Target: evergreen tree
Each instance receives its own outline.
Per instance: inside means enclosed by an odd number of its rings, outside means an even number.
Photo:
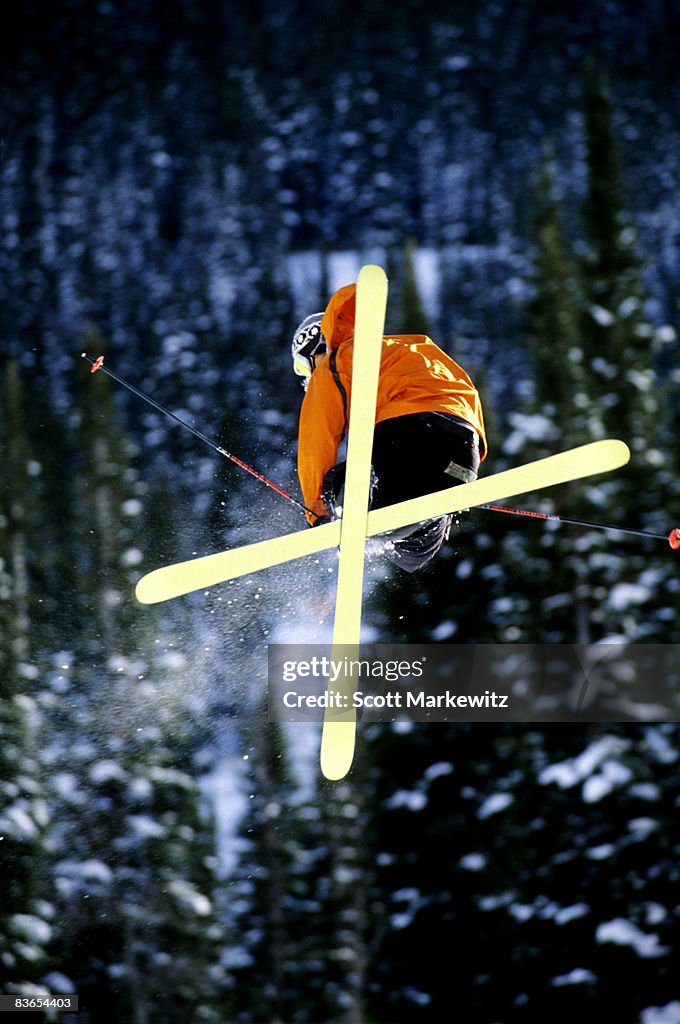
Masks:
[[[436,1021],[452,1011],[467,1021],[507,1020],[518,1024],[544,1018],[564,1022],[597,1014],[603,1005],[615,1007],[616,1019],[635,1024],[646,1007],[671,1003],[672,924],[667,910],[673,899],[672,825],[667,822],[678,786],[675,727],[617,728],[550,726],[403,723],[367,729],[366,816],[363,823],[364,843],[374,856],[370,896],[374,928],[368,983],[367,1010],[373,1020]]]
[[[555,166],[552,154],[548,152],[540,167],[535,189],[534,238],[534,258],[531,285],[533,293],[526,310],[526,328],[523,347],[528,359],[530,372],[527,376],[540,396],[540,404],[546,416],[554,421],[552,441],[556,452],[567,437],[569,445],[584,442],[595,432],[592,424],[583,421],[585,377],[580,340],[579,319],[581,307],[581,294],[577,268],[572,257],[556,194]]]
[[[35,467],[27,432],[24,390],[17,362],[9,360],[2,368],[0,379],[0,403],[4,412],[0,425],[0,445],[3,455],[0,466],[0,855],[3,864],[0,886],[0,989],[5,993],[36,994],[48,963],[47,947],[52,933],[53,906],[45,897],[47,860],[46,833],[50,816],[43,785],[39,754],[42,722],[38,700],[39,670],[35,658],[32,634],[34,602],[30,583],[31,564],[30,550],[36,538],[35,512],[39,507],[38,490],[30,469]]]
[[[295,893],[294,879],[298,854],[296,827],[297,811],[293,803],[294,787],[281,728],[272,717],[263,730],[258,723],[250,730],[248,796],[248,809],[241,826],[242,843],[238,868],[228,885],[226,911],[235,933],[241,937],[242,949],[232,971],[235,982],[234,1020],[247,1022],[265,1020],[283,1024],[297,1018],[304,985],[298,957],[303,925],[299,908],[299,893]],[[263,713],[262,705],[255,705],[257,718]]]
[[[662,396],[658,371],[661,334],[647,319],[641,266],[636,250],[637,236],[626,200],[615,130],[613,106],[605,77],[591,65],[587,68],[584,90],[587,180],[588,190],[583,212],[586,249],[582,263],[585,298],[582,320],[584,360],[589,372],[588,397],[597,408],[606,435],[622,437],[633,453],[629,466],[601,485],[596,511],[615,524],[646,528],[664,502],[658,473],[668,456],[664,451]],[[658,548],[647,550],[642,542],[636,549],[626,546],[624,558],[617,558],[611,548],[598,562],[598,583],[608,588],[608,600],[598,628],[636,640],[668,639],[667,603],[660,601],[659,574],[667,575],[668,567]],[[601,588],[598,596],[601,603],[606,594]]]
[[[510,433],[503,439],[506,458],[529,462],[587,442],[603,434],[598,404],[592,402],[587,391],[588,376],[578,330],[582,303],[578,270],[572,257],[557,198],[554,163],[548,153],[540,168],[535,189],[535,237],[530,299],[525,310],[523,401],[519,409],[509,415]],[[514,642],[558,642],[568,639],[586,640],[589,600],[584,584],[587,570],[570,529],[554,531],[530,520],[517,521],[503,516],[504,537],[500,550],[504,570],[491,612],[502,640]],[[559,488],[559,500],[570,516],[587,518],[587,481]],[[521,505],[547,512],[555,511],[555,498],[548,493],[522,496]]]
[[[23,367],[29,367],[39,374],[47,374],[52,320],[57,302],[57,279],[52,242],[55,230],[54,208],[55,197],[53,138],[50,129],[49,105],[44,96],[27,117],[18,103],[3,105],[3,113],[13,128],[11,158],[2,160],[3,207],[7,210],[7,231],[0,249],[0,288],[2,292],[2,308],[0,312],[4,353],[15,357]]]
[[[625,208],[609,102],[602,86],[588,78],[586,129],[589,176],[584,228],[586,254],[578,274],[575,268],[550,179],[543,174],[537,196],[536,246],[532,300],[526,310],[526,351],[533,378],[521,412],[510,419],[515,429],[506,442],[506,451],[521,451],[523,459],[543,457],[560,449],[605,436],[623,437],[632,450],[631,465],[605,478],[580,482],[559,489],[559,507],[553,495],[539,495],[540,508],[579,518],[650,529],[649,519],[659,498],[657,471],[660,463],[661,395],[656,384],[655,331],[644,315],[639,264],[634,253],[630,216]],[[534,530],[535,524],[527,522],[508,532],[504,548],[507,580],[516,579],[521,566],[532,566],[515,601],[507,602],[501,597],[494,610],[509,639],[591,642],[604,636],[620,636],[628,639],[663,638],[667,623],[667,603],[652,582],[664,568],[660,549],[643,541],[632,544],[611,535],[568,528]]]
[[[142,506],[139,483],[132,467],[129,441],[118,423],[107,378],[83,384],[77,391],[72,426],[80,445],[72,523],[80,538],[76,548],[81,579],[79,591],[71,596],[79,608],[83,631],[76,637],[72,665],[53,680],[53,737],[45,755],[51,765],[55,822],[52,840],[60,855],[54,871],[60,922],[51,951],[66,973],[73,978],[88,1010],[103,1021],[125,1019],[138,1021],[195,1019],[221,1021],[226,981],[219,959],[223,936],[213,903],[217,867],[212,826],[197,781],[194,699],[200,694],[200,676],[164,656],[165,635],[154,633],[153,618],[142,624],[132,599],[134,581],[141,554],[134,524]]]
[[[629,436],[636,434],[630,419],[631,410],[630,393],[637,386],[634,373],[650,373],[649,336],[641,322],[643,312],[640,267],[635,251],[636,234],[628,208],[615,133],[613,104],[604,78],[591,63],[586,67],[584,95],[585,132],[587,148],[587,192],[583,207],[586,247],[582,263],[586,297],[583,321],[584,341],[593,378],[593,397],[600,400],[606,413],[608,427],[615,425]],[[622,365],[627,368],[626,386],[617,388],[617,382],[623,384],[616,372]]]
[[[266,730],[253,730],[249,758],[248,810],[240,830],[239,865],[225,892],[225,909],[234,933],[242,936],[242,947],[234,951],[235,1020],[256,1023],[263,1020],[314,1024],[321,1020],[360,1024],[366,1020],[365,1000],[370,962],[370,910],[367,904],[367,885],[371,861],[364,831],[362,754],[359,750],[350,778],[332,785],[319,778],[310,797],[302,802],[291,773],[280,727],[271,719]]]
[[[400,286],[398,287],[399,305],[397,313],[397,321],[400,329],[394,333],[418,333],[434,337],[428,318],[423,306],[416,273],[416,242],[412,239],[408,239],[404,244],[401,261]]]
[[[590,64],[586,67],[584,95],[587,183],[587,192],[583,207],[585,247],[582,263],[585,297],[581,326],[586,359],[591,378],[590,397],[600,408],[605,432],[611,436],[623,436],[632,448],[638,470],[631,486],[655,471],[648,454],[655,442],[659,423],[658,386],[655,357],[658,346],[654,328],[646,318],[641,264],[637,254],[637,235],[626,194],[617,143],[614,110],[606,78]]]
[[[367,832],[364,802],[365,770],[361,736],[352,771],[343,782],[329,783],[318,777],[312,802],[306,806],[307,822],[301,836],[304,869],[298,872],[298,885],[305,896],[302,906],[317,924],[314,930],[303,930],[299,953],[299,961],[306,983],[309,1021],[331,1020],[349,1024],[362,1024],[369,1019],[367,1000],[373,952],[370,947],[373,935],[373,909],[369,903],[369,887],[373,865],[371,837]]]

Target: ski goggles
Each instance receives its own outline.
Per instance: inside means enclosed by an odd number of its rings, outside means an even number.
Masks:
[[[326,352],[327,346],[318,324],[313,324],[302,330],[296,339],[297,348],[293,359],[294,371],[298,376],[309,379],[314,369],[313,358]]]

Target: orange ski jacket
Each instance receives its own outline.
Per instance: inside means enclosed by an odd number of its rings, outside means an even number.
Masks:
[[[300,413],[298,445],[298,473],[306,507],[320,517],[328,514],[321,497],[323,478],[336,463],[338,448],[348,430],[351,389],[356,299],[356,286],[352,284],[340,289],[333,295],[324,313],[321,328],[329,350],[312,373]],[[421,412],[441,412],[459,417],[471,425],[479,434],[481,458],[486,456],[486,441],[481,403],[478,393],[466,372],[426,335],[386,335],[383,342],[376,408],[376,423],[392,418]],[[316,520],[308,516],[310,524]]]

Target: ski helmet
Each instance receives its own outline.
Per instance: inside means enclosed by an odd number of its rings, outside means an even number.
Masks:
[[[328,347],[320,329],[323,313],[316,313],[306,317],[295,330],[292,345],[293,366],[295,374],[302,378],[302,387],[306,390],[314,367],[313,358],[324,353]]]

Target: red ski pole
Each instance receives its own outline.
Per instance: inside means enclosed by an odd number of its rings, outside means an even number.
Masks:
[[[268,478],[224,448],[137,388],[129,382],[104,366],[104,357],[100,356],[95,359],[83,352],[81,356],[91,364],[90,373],[103,372],[136,396],[150,405],[159,412],[184,428],[219,454],[223,456],[261,482],[304,512],[314,515],[306,506]]]
[[[528,510],[518,509],[495,505],[482,505],[478,507],[488,510],[523,517],[527,517],[602,530],[623,533],[639,537],[657,539],[666,541],[674,551],[680,549],[680,528],[672,528],[668,534],[657,533],[635,529],[565,517],[560,515],[544,513]]]

